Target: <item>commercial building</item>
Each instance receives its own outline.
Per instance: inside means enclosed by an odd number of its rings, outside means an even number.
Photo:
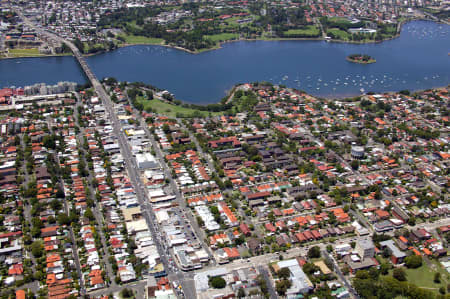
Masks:
[[[136,157],[136,161],[138,168],[142,170],[145,169],[156,169],[160,167],[159,164],[154,156],[149,153],[146,153],[142,154],[137,154]]]
[[[358,254],[361,259],[363,260],[367,258],[372,258],[374,255],[375,251],[375,247],[373,243],[370,239],[364,239],[360,240],[356,243],[355,250]]]

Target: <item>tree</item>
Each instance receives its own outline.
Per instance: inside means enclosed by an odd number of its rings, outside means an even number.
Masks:
[[[345,275],[348,275],[350,271],[349,267],[346,265],[341,268],[341,272]]]
[[[403,268],[395,268],[393,272],[393,277],[399,281],[405,281],[407,280],[406,273]]]
[[[71,221],[68,215],[64,213],[60,213],[57,217],[57,222],[58,220],[59,225],[70,225]]]
[[[408,90],[402,90],[398,92],[401,94],[404,95],[410,95],[410,91]]]
[[[312,263],[305,263],[302,268],[305,273],[310,275],[314,273],[315,272],[319,271],[320,269],[319,267]]]
[[[356,273],[355,278],[360,279],[367,279],[369,278],[369,274],[367,270],[358,270]]]
[[[290,276],[290,272],[289,268],[285,267],[281,268],[277,273],[278,277],[281,279],[288,279]]]
[[[389,258],[391,254],[388,248],[386,247],[385,247],[382,252],[382,256],[385,258]]]
[[[266,281],[262,275],[259,275],[257,278],[257,282],[260,288],[262,293],[267,293],[268,289],[268,287]]]
[[[387,275],[389,271],[389,264],[385,263],[381,263],[380,267],[380,271],[382,275]]]
[[[55,211],[59,211],[61,209],[62,205],[62,203],[57,199],[55,199],[50,202],[50,204],[51,208]]]
[[[352,160],[350,164],[352,168],[352,169],[357,170],[359,167],[359,162],[356,160]]]
[[[203,219],[199,216],[196,217],[197,222],[200,227],[203,227],[205,223],[204,223]]]
[[[55,149],[56,147],[55,136],[53,135],[45,135],[42,140],[44,147],[48,148],[49,149]]]
[[[284,296],[287,290],[288,289],[290,288],[292,284],[291,281],[284,279],[276,282],[276,289],[277,293],[281,296]]]
[[[239,288],[237,295],[238,298],[242,298],[246,296],[245,290],[241,287],[242,288]]]
[[[309,249],[307,254],[309,258],[320,258],[321,255],[320,248],[319,246],[314,246]]]
[[[225,288],[226,284],[226,282],[222,277],[218,276],[214,277],[210,277],[209,282],[210,286],[214,288],[219,289]]]
[[[31,246],[31,251],[32,253],[35,258],[40,258],[43,254],[43,247],[41,242],[39,241],[34,241]]]
[[[133,297],[133,291],[127,288],[126,288],[122,290],[121,293],[122,298],[129,298]]]
[[[76,46],[81,53],[82,53],[86,52],[84,50],[84,44],[79,40],[81,39],[77,38],[74,41],[75,46]]]
[[[408,225],[413,226],[415,226],[416,222],[416,218],[414,217],[410,217],[408,220]]]
[[[357,291],[361,298],[376,298],[377,292],[377,285],[372,280],[368,279],[361,279],[355,278],[353,284],[354,287],[356,291]]]
[[[376,267],[373,267],[369,269],[368,273],[370,277],[374,280],[377,280],[379,276],[380,272]]]
[[[417,255],[413,255],[405,258],[405,266],[406,264],[407,268],[413,268],[411,269],[419,268],[421,265],[422,267],[422,257]]]
[[[84,214],[84,218],[85,217],[91,221],[93,221],[95,218],[93,213],[92,210],[88,207],[85,212]]]
[[[36,271],[34,274],[34,279],[40,281],[44,279],[45,275],[40,271]]]
[[[166,135],[171,133],[170,126],[166,123],[164,123],[162,129],[163,131]]]
[[[434,280],[433,281],[438,284],[441,283],[441,274],[438,272],[436,272],[434,276]]]

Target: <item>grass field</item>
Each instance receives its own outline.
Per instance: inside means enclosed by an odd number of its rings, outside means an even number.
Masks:
[[[9,56],[14,57],[18,57],[35,56],[42,56],[45,54],[41,54],[37,48],[33,48],[29,49],[9,49]]]
[[[220,33],[222,34],[208,35],[204,36],[205,39],[209,39],[215,42],[227,41],[228,40],[236,39],[240,36],[238,34],[234,33]]]
[[[151,38],[142,36],[128,35],[120,35],[126,40],[124,41],[128,44],[160,44],[165,40],[158,38]]]
[[[341,30],[337,28],[329,28],[331,29],[327,29],[327,34],[332,33],[334,37],[339,39],[342,40],[348,40],[350,34],[345,31]]]
[[[154,110],[159,114],[164,115],[171,117],[176,117],[178,113],[186,116],[190,116],[195,113],[204,117],[209,115],[209,111],[202,111],[194,109],[187,108],[177,105],[173,105],[162,101],[157,99],[150,100],[150,101],[143,98],[138,99],[144,106],[144,110],[150,107]],[[210,113],[213,115],[219,115],[222,113],[217,112],[215,113]]]
[[[309,25],[302,29],[291,29],[284,32],[284,35],[287,36],[294,36],[301,35],[310,36],[319,35],[320,31],[316,26]]]
[[[8,54],[3,55],[1,58],[15,58],[26,57],[30,57],[59,56],[67,56],[73,54],[71,53],[52,54],[48,54],[50,55],[40,53],[38,49],[36,48],[32,48],[30,49],[10,49],[8,50]]]
[[[341,17],[330,17],[328,20],[332,22],[339,23],[350,23],[350,22],[347,18]]]
[[[436,261],[430,259],[431,265],[429,266],[427,265],[425,261],[424,261],[422,266],[416,269],[409,269],[405,268],[406,273],[408,282],[412,283],[420,287],[426,288],[438,292],[439,287],[443,286],[446,287],[449,280],[449,275],[443,267]],[[441,272],[441,283],[439,284],[434,283],[434,276],[436,272]]]

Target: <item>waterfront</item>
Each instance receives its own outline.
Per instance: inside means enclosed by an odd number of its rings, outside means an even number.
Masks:
[[[259,81],[268,81],[301,89],[318,96],[339,97],[359,94],[361,90],[378,92],[407,89],[414,90],[447,85],[450,81],[450,58],[448,54],[450,47],[450,26],[424,21],[415,21],[404,25],[400,38],[376,44],[366,44],[328,43],[324,41],[271,41],[239,42],[224,44],[221,49],[195,55],[174,49],[158,46],[133,46],[87,58],[88,63],[99,78],[110,76],[126,81],[142,81],[168,90],[175,94],[177,98],[190,102],[201,103],[210,103],[219,101],[231,87],[237,83]],[[27,58],[0,61],[0,86],[22,86],[40,82],[52,84],[63,80],[81,82],[85,80],[79,67],[73,57],[52,57],[48,58]],[[377,63],[369,65],[359,65],[348,62],[345,58],[352,53],[365,53],[375,58]]]

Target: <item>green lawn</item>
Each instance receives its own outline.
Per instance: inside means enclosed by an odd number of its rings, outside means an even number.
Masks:
[[[327,34],[329,34],[331,33],[334,37],[335,38],[342,40],[348,40],[349,38],[349,33],[348,33],[345,31],[341,30],[337,28],[329,28],[331,29],[327,29]],[[330,34],[329,36],[331,36]]]
[[[431,260],[431,266],[428,266],[425,261],[424,261],[422,266],[416,269],[409,269],[405,268],[406,273],[408,282],[412,283],[420,287],[431,289],[437,292],[440,287],[442,286],[446,287],[449,280],[449,275],[437,261]],[[436,272],[441,272],[441,283],[439,284],[434,283],[434,276]]]
[[[312,25],[308,25],[303,29],[291,29],[284,32],[284,35],[289,37],[290,36],[299,36],[297,35],[312,36],[319,35],[320,31],[317,27]]]
[[[202,111],[194,109],[187,108],[177,105],[173,105],[162,101],[157,99],[150,100],[150,101],[143,98],[138,99],[144,106],[144,110],[150,107],[155,110],[157,114],[165,115],[171,117],[176,117],[177,113],[186,116],[190,116],[194,114],[194,113],[199,114],[204,117],[209,115],[209,111]],[[220,112],[212,112],[211,115],[220,115]]]
[[[337,23],[350,23],[350,22],[347,18],[343,17],[332,17],[328,18],[329,21]]]
[[[141,36],[129,35],[120,35],[126,40],[124,41],[128,44],[160,44],[165,40],[158,38],[154,38]]]
[[[205,39],[209,39],[215,42],[227,41],[228,40],[236,39],[240,36],[238,34],[234,33],[220,33],[222,34],[209,35],[205,35],[204,37]]]
[[[9,55],[13,57],[18,57],[35,56],[40,56],[45,54],[41,54],[37,48],[32,48],[30,49],[9,49]]]

